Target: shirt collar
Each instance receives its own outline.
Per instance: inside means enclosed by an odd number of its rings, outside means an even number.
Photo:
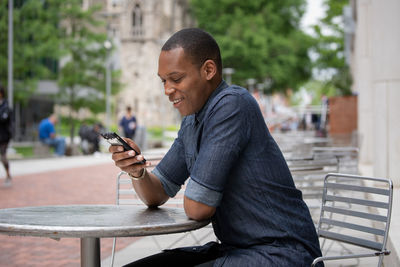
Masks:
[[[200,111],[196,112],[194,118],[196,123],[198,123],[202,121],[205,115],[207,108],[209,105],[212,99],[223,90],[228,87],[228,85],[223,79],[220,84],[218,86],[212,93],[205,104]]]

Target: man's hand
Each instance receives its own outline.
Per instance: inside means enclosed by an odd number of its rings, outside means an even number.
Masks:
[[[132,184],[137,194],[142,201],[149,207],[153,207],[161,205],[167,201],[169,197],[165,192],[160,180],[153,174],[149,172],[144,173],[144,177],[139,180],[132,180]],[[152,164],[148,161],[143,164],[139,163],[144,159],[141,154],[137,155],[133,150],[128,151],[124,151],[123,146],[115,146],[111,145],[109,150],[112,154],[112,158],[114,161],[116,166],[122,170],[128,173],[134,177],[141,177],[143,173],[144,169]],[[141,153],[140,149],[131,139],[125,138],[124,139],[127,143],[139,153]]]
[[[123,146],[115,146],[113,145],[109,147],[109,151],[112,153],[112,158],[114,161],[116,166],[135,177],[140,177],[143,172],[143,168],[151,165],[151,163],[147,161],[144,165],[139,163],[145,158],[140,154],[137,156],[134,150],[124,151]],[[123,139],[133,148],[140,153],[142,153],[140,149],[132,140],[128,138]]]

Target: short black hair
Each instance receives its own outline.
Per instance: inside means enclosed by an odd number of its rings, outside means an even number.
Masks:
[[[219,47],[217,43],[213,37],[208,33],[198,28],[187,28],[179,31],[172,35],[166,42],[163,46],[161,50],[164,51],[168,51],[180,47],[182,47],[186,55],[187,55],[192,59],[192,63],[200,67],[203,65],[206,60],[210,59],[214,61],[217,67],[217,71],[222,75],[222,63],[220,51]]]

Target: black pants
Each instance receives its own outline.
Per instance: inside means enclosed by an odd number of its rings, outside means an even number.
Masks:
[[[215,259],[222,256],[222,252],[219,248],[219,244],[215,242],[210,242],[203,246],[188,247],[173,249],[164,250],[163,252],[141,259],[124,266],[125,267],[137,267],[148,266],[155,267],[153,266],[178,267],[191,267],[189,266],[206,267],[213,266]]]

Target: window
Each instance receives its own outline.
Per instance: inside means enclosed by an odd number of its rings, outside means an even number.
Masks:
[[[144,34],[143,29],[143,17],[141,9],[139,4],[136,4],[132,12],[132,35],[136,37],[141,36]]]

